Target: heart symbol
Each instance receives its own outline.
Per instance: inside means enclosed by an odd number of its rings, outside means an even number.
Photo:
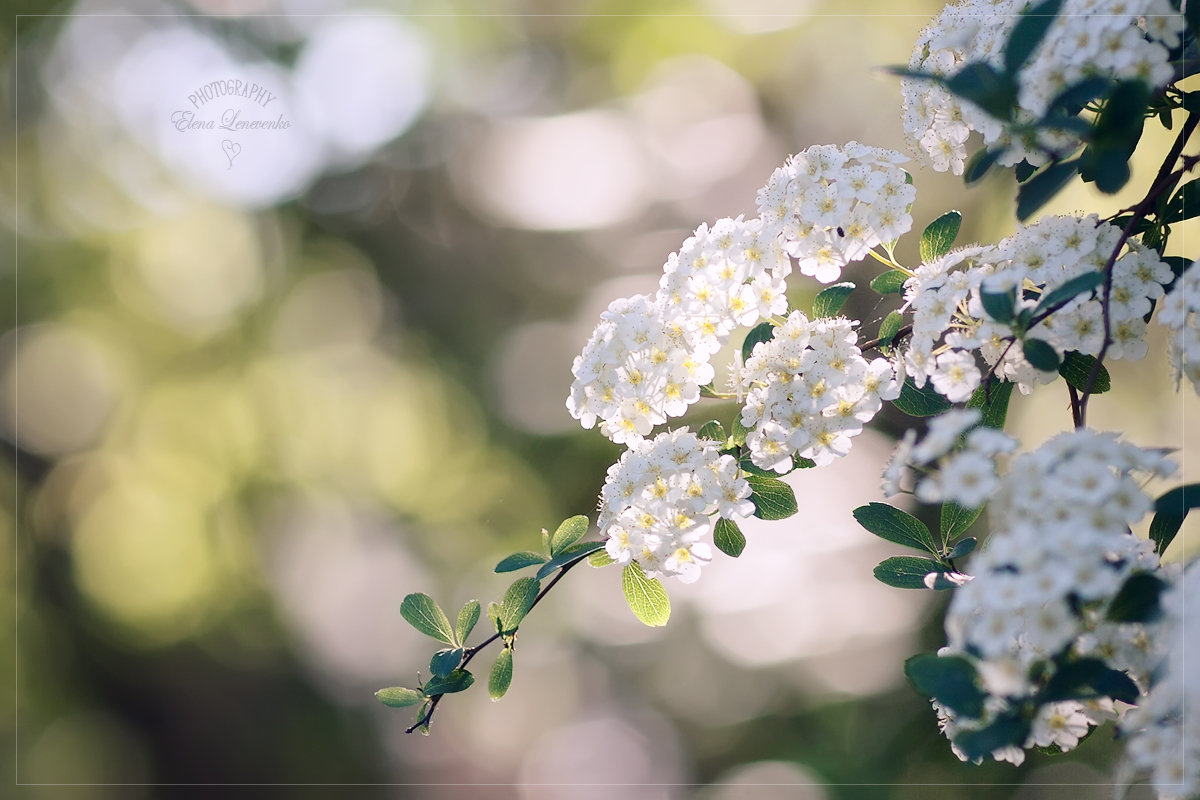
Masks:
[[[242,149],[241,145],[228,139],[224,139],[221,144],[222,149],[229,161],[229,168],[231,168],[234,160],[240,153]]]

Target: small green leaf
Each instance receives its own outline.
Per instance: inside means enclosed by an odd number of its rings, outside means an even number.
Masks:
[[[1200,215],[1200,179],[1195,179],[1182,185],[1168,203],[1160,221],[1169,224],[1193,218]]]
[[[1063,361],[1059,368],[1059,373],[1069,385],[1080,391],[1084,391],[1096,361],[1094,356],[1082,354],[1076,351],[1070,351],[1065,353]],[[1111,389],[1111,380],[1107,369],[1101,365],[1091,390],[1092,395],[1106,392]]]
[[[587,560],[589,565],[594,568],[602,568],[617,562],[604,550],[600,549],[590,555]]]
[[[1018,220],[1023,222],[1031,216],[1064,187],[1075,175],[1079,168],[1079,158],[1068,161],[1054,162],[1041,170],[1018,188],[1017,203],[1017,212]]]
[[[1057,372],[1061,362],[1059,355],[1051,345],[1042,339],[1034,338],[1028,338],[1022,341],[1022,347],[1025,359],[1035,368],[1044,372]]]
[[[742,421],[741,414],[737,413],[734,417],[732,424],[732,430],[729,441],[730,446],[735,447],[740,447],[744,446],[747,436],[751,431],[745,427]]]
[[[714,530],[714,543],[720,551],[732,557],[738,557],[744,549],[746,540],[735,521],[725,518],[720,518],[716,523]]]
[[[1090,293],[1105,281],[1105,273],[1101,270],[1091,270],[1067,281],[1054,289],[1043,294],[1034,310],[1036,316],[1052,313],[1060,308],[1081,294]]]
[[[501,650],[493,664],[490,674],[488,688],[492,701],[500,700],[507,692],[511,684],[513,668],[513,652],[511,648],[506,646]]]
[[[1001,74],[985,62],[973,62],[967,64],[945,81],[945,86],[948,91],[973,103],[992,116],[1000,120],[1009,120],[1017,103],[1017,87],[1014,80],[1007,76]]]
[[[948,567],[930,559],[912,556],[896,556],[884,560],[877,565],[873,572],[876,579],[887,585],[897,588],[922,589],[928,588],[925,582],[926,576],[932,573],[945,573]]]
[[[870,288],[877,293],[883,295],[899,293],[903,290],[903,286],[910,276],[898,270],[890,270],[875,277],[870,283]]]
[[[747,360],[752,356],[754,347],[757,343],[770,341],[774,333],[774,326],[769,322],[763,322],[752,329],[747,335],[742,345],[743,360]]]
[[[751,475],[746,478],[752,489],[750,499],[756,509],[754,516],[766,520],[776,520],[790,517],[798,511],[798,505],[792,488],[787,484],[777,479],[758,475]]]
[[[947,556],[951,560],[964,557],[974,551],[977,541],[974,537],[967,537],[957,542]]]
[[[951,405],[946,399],[935,390],[931,382],[927,382],[925,386],[918,389],[911,378],[906,378],[899,397],[892,401],[894,406],[903,413],[915,417],[928,417],[937,415],[949,409]]]
[[[891,311],[884,319],[879,326],[878,337],[881,348],[890,348],[897,334],[903,326],[903,317],[898,311]]]
[[[1014,77],[1043,40],[1048,29],[1059,12],[1063,0],[1047,0],[1024,11],[1013,28],[1004,49],[1004,59],[1005,71]]]
[[[748,451],[743,453],[738,463],[740,468],[745,474],[775,478],[778,478],[779,473],[759,467],[753,463],[751,454]]]
[[[444,677],[433,677],[421,688],[426,697],[431,698],[439,694],[449,694],[463,691],[473,685],[474,677],[470,672],[460,668],[452,671]]]
[[[1089,103],[1106,95],[1113,85],[1111,79],[1106,77],[1094,77],[1084,79],[1066,88],[1053,98],[1047,107],[1048,111],[1045,119],[1049,120],[1051,114],[1064,114],[1073,117]]]
[[[968,401],[967,408],[972,409],[978,408],[982,411],[981,423],[986,426],[998,430],[1003,430],[1014,384],[1007,381],[994,379],[983,384],[976,390]]]
[[[588,518],[583,515],[575,515],[563,521],[552,536],[549,552],[552,556],[556,555],[563,549],[581,540],[587,533],[590,524]]]
[[[949,252],[959,232],[962,218],[962,214],[954,209],[941,215],[927,226],[922,233],[920,241],[920,256],[923,263],[929,263]]]
[[[1155,514],[1150,527],[1150,538],[1156,543],[1156,552],[1160,555],[1166,550],[1180,529],[1189,511],[1193,508],[1200,506],[1200,483],[1193,483],[1177,487],[1166,492],[1155,501]]]
[[[506,592],[499,609],[499,615],[502,634],[509,635],[514,632],[530,609],[539,591],[539,581],[533,578],[520,578],[511,585]]]
[[[670,614],[670,605],[666,591],[658,580],[646,577],[640,565],[635,562],[629,562],[622,571],[622,586],[625,598],[631,610],[640,621],[649,626],[663,626],[667,624]]]
[[[422,593],[413,593],[406,596],[402,602],[400,611],[403,618],[418,631],[447,644],[455,645],[454,633],[446,616],[433,599]]]
[[[895,544],[924,550],[937,556],[939,548],[927,526],[911,514],[884,503],[874,502],[854,509],[853,516],[863,528],[877,536]]]
[[[1168,584],[1150,572],[1136,572],[1129,577],[1112,600],[1106,613],[1106,617],[1109,621],[1122,623],[1129,622],[1147,623],[1156,620],[1160,614],[1159,598],[1163,591],[1168,588]]]
[[[726,441],[727,435],[722,424],[718,421],[714,420],[710,420],[700,427],[697,433],[698,438],[705,439],[717,442],[723,446]]]
[[[458,644],[464,644],[478,621],[480,614],[480,604],[478,600],[471,600],[465,604],[459,613],[456,626],[456,636]]]
[[[982,179],[1003,153],[1005,148],[985,148],[974,152],[965,164],[963,176],[964,183],[968,185],[976,182]]]
[[[461,662],[464,650],[460,647],[451,649],[447,648],[439,650],[432,658],[430,664],[430,671],[436,677],[443,678],[449,675]]]
[[[905,661],[904,673],[915,690],[922,695],[934,699],[957,715],[972,718],[982,717],[984,710],[984,694],[977,681],[977,674],[973,665],[964,658],[956,656],[941,657],[932,653],[914,655]]]
[[[968,509],[952,501],[947,501],[941,506],[939,526],[943,541],[949,542],[966,532],[982,513],[984,507],[982,503],[978,508]],[[958,557],[951,553],[950,558]]]
[[[496,602],[490,602],[487,609],[488,613],[488,618],[498,632],[502,632],[502,626],[500,620],[500,615],[501,605]]]
[[[995,750],[1010,746],[1020,746],[1027,739],[1030,728],[1030,723],[1021,719],[1015,711],[1001,712],[992,722],[980,729],[960,732],[954,739],[955,745],[961,750],[968,760],[975,760],[988,757]]]
[[[998,292],[988,292],[981,289],[980,296],[983,308],[990,318],[998,322],[1006,324],[1012,323],[1015,317],[1015,294],[1013,290]]]
[[[827,318],[835,316],[841,309],[855,287],[854,283],[845,282],[831,285],[819,292],[814,300],[813,307],[813,318]]]
[[[375,695],[383,704],[392,707],[404,707],[418,704],[426,699],[422,692],[402,687],[392,687],[378,690]]]
[[[1077,700],[1106,697],[1132,704],[1137,704],[1140,693],[1135,683],[1123,672],[1110,668],[1102,659],[1082,658],[1060,666],[1039,695],[1039,701],[1045,703],[1066,700]]]
[[[602,549],[606,545],[601,541],[576,542],[561,550],[556,556],[541,567],[535,576],[536,580],[541,580],[559,569],[575,562],[594,552]]]
[[[530,551],[521,551],[510,555],[506,557],[498,563],[494,569],[494,573],[504,573],[519,570],[531,566],[543,563],[547,561],[547,557],[542,554]]]

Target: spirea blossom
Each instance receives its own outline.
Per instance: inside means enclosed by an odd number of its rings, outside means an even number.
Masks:
[[[1041,41],[1018,74],[1018,121],[1027,122],[1041,118],[1061,91],[1090,77],[1109,77],[1120,80],[1136,79],[1159,88],[1174,77],[1168,51],[1178,44],[1184,21],[1167,0],[1147,0],[1133,5],[1122,0],[1066,0]],[[1035,138],[1014,139],[1013,131],[972,103],[957,98],[933,80],[904,79],[904,129],[913,149],[934,169],[962,175],[966,156],[965,143],[971,131],[980,132],[986,145],[1007,147],[998,162],[1009,167],[1027,159],[1032,164],[1045,163],[1042,147],[1067,152],[1079,143],[1074,135],[1062,130],[1040,130]],[[984,62],[1001,71],[1008,39],[1027,4],[1025,0],[968,0],[946,7],[919,35],[908,68],[949,78],[969,63]]]
[[[719,443],[700,438],[687,428],[632,442],[616,464],[610,466],[602,492],[598,526],[607,538],[606,551],[620,565],[636,560],[649,577],[675,576],[687,584],[698,579],[701,567],[712,559],[711,534],[714,516],[730,519],[752,515],[754,507],[749,499],[751,488],[732,456],[719,453]]]
[[[803,313],[794,310],[784,323],[776,327],[770,340],[756,344],[740,375],[748,396],[740,420],[750,432],[745,440],[755,466],[782,472],[791,470],[793,455],[813,460],[819,467],[849,453],[851,437],[856,436],[881,408],[883,401],[897,398],[900,386],[891,362],[881,358],[868,362],[856,345],[857,335],[851,322],[845,318],[809,320]]]
[[[850,142],[844,148],[831,145],[813,146],[788,159],[783,166],[777,168],[757,196],[758,209],[765,228],[778,232],[786,252],[796,258],[800,272],[826,284],[837,280],[845,264],[862,259],[872,247],[896,239],[913,227],[909,209],[917,192],[900,165],[909,159],[897,152]]]
[[[1200,686],[1195,679],[1195,665],[1200,662],[1200,568],[1192,564],[1161,597],[1159,602],[1163,612],[1157,636],[1167,643],[1167,653],[1155,674],[1154,684],[1144,701],[1128,713],[1120,726],[1128,735],[1125,757],[1127,771],[1148,772],[1161,800],[1182,800],[1200,794]],[[1189,662],[1193,665],[1189,673],[1186,666]]]
[[[1025,227],[993,246],[976,246],[958,249],[919,267],[905,285],[905,305],[913,314],[912,332],[904,353],[906,372],[919,388],[930,380],[936,390],[954,403],[968,399],[983,377],[975,355],[999,376],[1015,383],[1024,394],[1035,384],[1055,380],[1058,372],[1037,370],[1025,357],[1017,325],[993,318],[984,305],[982,294],[1009,295],[1014,316],[1028,310],[1037,320],[1027,334],[1048,343],[1060,356],[1068,351],[1097,356],[1104,342],[1103,287],[1084,292],[1054,309],[1038,307],[1041,298],[1075,278],[1104,269],[1120,238],[1120,230],[1091,217],[1051,216]],[[1137,360],[1145,356],[1146,316],[1173,275],[1153,250],[1130,240],[1113,264],[1109,296],[1109,326],[1112,340],[1105,358]]]
[[[1108,434],[1083,429],[1056,436],[1035,451],[1015,456],[990,505],[993,535],[969,565],[974,579],[956,590],[945,619],[948,652],[973,661],[987,694],[984,719],[970,720],[950,716],[944,725],[951,735],[985,726],[996,711],[1031,701],[1061,653],[1100,658],[1144,683],[1158,659],[1143,625],[1117,625],[1104,620],[1106,607],[1131,574],[1159,567],[1152,543],[1132,535],[1128,529],[1153,509],[1152,500],[1141,490],[1140,478],[1170,475],[1175,466],[1157,451],[1140,449]],[[1087,706],[1073,700],[1041,707],[1025,747],[1052,743],[1069,750],[1086,731],[1086,723],[1099,724],[1103,704]],[[1003,752],[995,757],[1014,761],[1012,753]]]
[[[1182,377],[1187,377],[1196,392],[1200,395],[1200,312],[1200,269],[1193,264],[1189,266],[1163,301],[1157,317],[1159,323],[1167,327],[1171,333],[1168,356],[1177,386]]]

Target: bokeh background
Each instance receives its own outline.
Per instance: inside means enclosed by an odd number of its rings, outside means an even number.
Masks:
[[[653,289],[664,260],[700,222],[754,211],[754,192],[789,154],[813,144],[853,141],[902,149],[898,82],[873,68],[907,62],[913,41],[940,3],[706,0],[487,3],[330,0],[4,2],[4,128],[0,282],[0,435],[0,570],[4,616],[0,703],[0,768],[30,796],[138,798],[175,796],[171,784],[264,784],[261,794],[295,797],[298,785],[359,784],[363,797],[599,797],[614,791],[585,784],[623,783],[634,797],[1023,797],[1105,797],[1116,745],[1105,729],[1067,758],[1033,755],[1023,767],[960,765],[900,673],[905,656],[940,646],[939,596],[884,588],[870,568],[895,550],[855,527],[849,510],[878,497],[878,473],[904,420],[887,414],[842,463],[793,476],[802,512],[786,522],[744,525],[750,543],[740,560],[718,557],[695,586],[669,585],[676,610],[667,629],[644,629],[623,606],[617,570],[577,569],[523,626],[512,692],[498,704],[480,687],[442,703],[431,738],[404,734],[414,714],[378,705],[375,689],[414,684],[434,647],[400,620],[400,598],[424,590],[449,607],[497,598],[509,581],[490,567],[568,515],[589,512],[617,447],[577,426],[564,409],[571,360],[611,299]],[[1094,425],[1128,430],[1140,443],[1187,448],[1190,396],[1176,395],[1162,358],[1113,369],[1121,390],[1092,403]],[[918,228],[950,207],[964,212],[963,242],[996,240],[1013,229],[1011,179],[996,175],[967,191],[958,179],[915,168]],[[1033,444],[1070,423],[1066,395],[1048,388],[1013,403],[1012,427]],[[228,106],[290,127],[237,132],[176,130],[170,118],[181,109],[212,117]],[[260,84],[276,97],[264,106],[233,97],[192,104],[200,86],[230,78]],[[1137,194],[1166,138],[1151,125],[1129,193]],[[1125,202],[1071,189],[1056,208],[1113,211]],[[849,308],[869,332],[894,304],[862,295]],[[794,280],[792,302],[805,308],[817,288]],[[733,407],[711,404],[693,419],[732,418]],[[897,252],[915,264],[915,234]]]

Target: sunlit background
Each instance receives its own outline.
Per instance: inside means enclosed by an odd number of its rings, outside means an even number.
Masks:
[[[668,629],[644,629],[623,606],[617,570],[576,570],[522,627],[512,691],[498,704],[480,687],[442,703],[430,738],[404,734],[414,714],[378,705],[376,688],[414,684],[434,647],[399,618],[403,595],[424,590],[450,607],[498,597],[509,582],[490,569],[507,552],[536,546],[541,528],[590,511],[616,448],[566,414],[570,363],[611,299],[653,289],[664,260],[700,222],[754,211],[754,191],[792,151],[849,140],[902,149],[898,83],[873,67],[906,62],[918,31],[941,7],[931,0],[879,5],[818,0],[593,0],[568,6],[523,0],[487,4],[334,0],[83,1],[5,4],[3,99],[17,114],[4,135],[3,279],[0,420],[4,448],[0,562],[6,625],[0,691],[0,766],[21,784],[79,784],[72,797],[170,797],[163,783],[374,784],[358,792],[390,797],[479,796],[460,784],[490,783],[489,797],[599,797],[579,784],[638,783],[637,798],[1056,797],[1062,783],[1105,784],[1116,748],[1108,729],[1063,760],[1035,755],[1022,767],[961,765],[938,734],[931,710],[902,683],[903,659],[942,644],[933,593],[887,589],[870,572],[896,550],[856,528],[849,509],[878,498],[878,475],[903,418],[886,416],[843,463],[793,476],[802,511],[787,522],[744,524],[749,544],[740,560],[719,556],[694,586],[669,585],[676,611]],[[1141,444],[1183,446],[1186,408],[1158,359],[1114,371],[1128,390],[1093,402],[1097,425],[1131,430]],[[960,241],[993,241],[1012,231],[1012,184],[1000,175],[967,192],[957,178],[916,170],[918,227],[952,206],[966,218]],[[1034,443],[1070,423],[1066,395],[1048,388],[1013,404],[1014,429]],[[871,330],[890,308],[863,296],[849,310]],[[1080,190],[1059,200],[1058,210],[1119,208]],[[204,87],[234,79],[258,94],[205,97]],[[1152,172],[1162,139],[1152,133],[1136,176]],[[715,404],[690,419],[732,418],[733,406]],[[187,128],[234,110],[231,128]],[[805,308],[815,289],[796,282],[791,300]],[[1108,797],[1109,787],[1075,788],[1078,799]],[[907,240],[897,252],[913,264],[917,247]]]

